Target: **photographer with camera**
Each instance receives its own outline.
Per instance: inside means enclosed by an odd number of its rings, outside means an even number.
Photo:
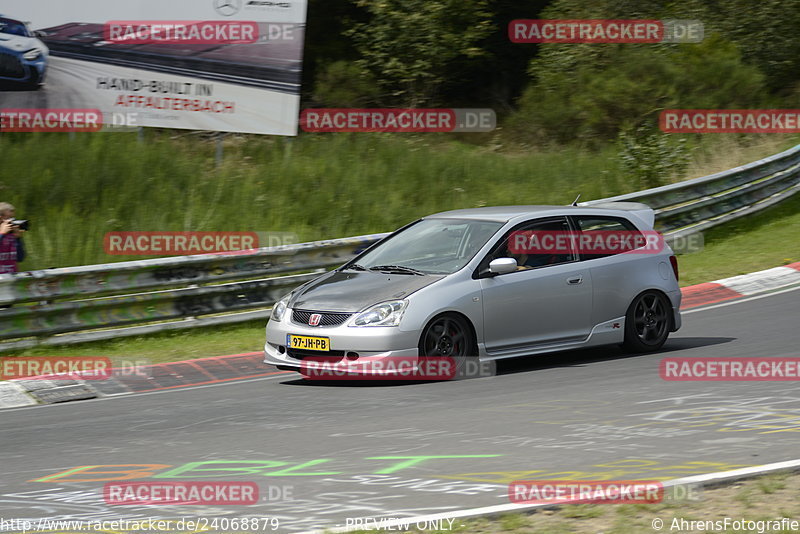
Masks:
[[[2,202],[0,205],[0,274],[12,274],[18,271],[17,264],[25,259],[25,251],[22,239],[24,233],[28,230],[29,222],[15,219],[15,210],[14,206],[8,203]]]

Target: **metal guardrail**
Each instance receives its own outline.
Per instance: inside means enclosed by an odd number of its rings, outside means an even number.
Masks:
[[[289,290],[316,277],[325,269],[340,265],[389,234],[375,234],[356,237],[261,249],[239,253],[178,257],[36,271],[0,276],[0,305],[14,304],[0,311],[0,349],[5,350],[41,345],[65,344],[257,319],[266,320],[269,306]],[[657,188],[580,204],[587,206],[610,202],[642,202],[656,210],[656,227],[669,242],[768,207],[800,191],[800,150],[799,146],[755,162],[719,173]]]
[[[251,251],[176,257],[24,272],[13,275],[0,275],[0,305],[82,296],[96,296],[144,289],[180,286],[268,276],[292,272],[299,272],[339,265],[387,234],[376,234],[310,243],[258,249]]]
[[[0,343],[0,351],[41,345],[66,344],[167,330],[266,318],[266,309],[291,289],[316,277],[327,268],[341,265],[388,234],[375,234],[357,237],[259,249],[234,253],[177,257],[25,272],[14,275],[0,275],[0,305],[14,304],[12,308],[0,309],[0,340],[17,340]],[[119,328],[144,323],[141,327]],[[255,309],[259,312],[233,313]],[[162,322],[176,318],[179,322]],[[140,292],[146,289],[158,289],[150,292]],[[285,276],[290,273],[306,273]]]
[[[749,164],[707,176],[647,190],[584,203],[582,205],[612,202],[640,202],[648,205],[656,211],[656,229],[665,235],[667,242],[699,232],[768,207],[800,191],[800,144],[786,151]]]

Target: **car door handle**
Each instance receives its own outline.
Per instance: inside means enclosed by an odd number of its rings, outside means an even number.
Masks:
[[[582,283],[583,282],[583,278],[582,276],[578,276],[576,277],[572,277],[567,279],[567,283],[570,285],[577,285]]]

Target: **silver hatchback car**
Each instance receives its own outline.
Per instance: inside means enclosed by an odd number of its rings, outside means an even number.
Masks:
[[[409,224],[374,245],[343,266],[301,286],[275,304],[266,329],[265,362],[282,369],[303,371],[303,361],[322,357],[345,364],[384,358],[471,357],[484,361],[617,343],[634,352],[656,351],[681,324],[677,260],[664,241],[652,248],[654,212],[642,203],[611,203],[589,206],[519,206],[466,209],[434,214]],[[609,246],[632,237],[648,238],[630,241],[628,248]],[[597,248],[595,238],[605,240]]]

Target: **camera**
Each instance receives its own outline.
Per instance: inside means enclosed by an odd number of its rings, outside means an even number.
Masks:
[[[20,230],[27,231],[29,228],[29,220],[12,220],[11,219],[10,224],[16,227]]]

